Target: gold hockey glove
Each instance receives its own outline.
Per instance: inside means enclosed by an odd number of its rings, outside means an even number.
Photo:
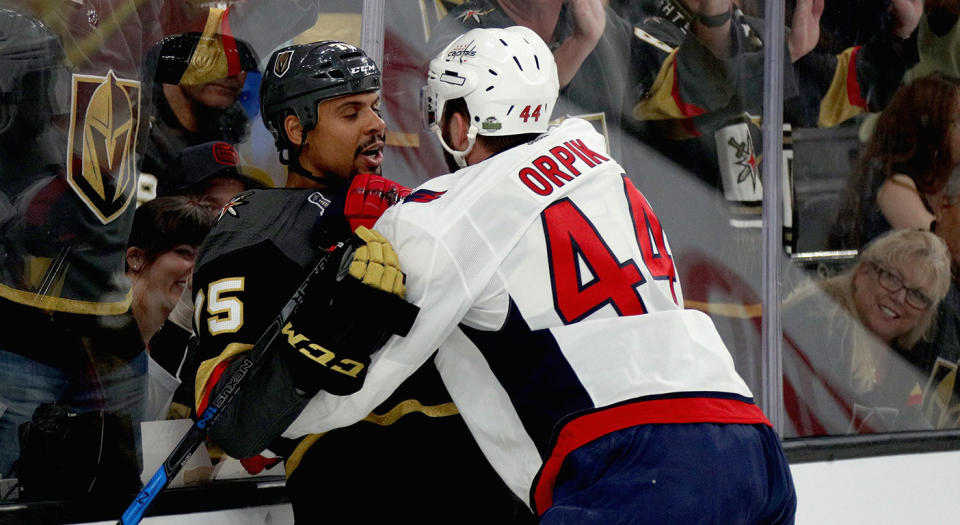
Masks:
[[[355,233],[364,243],[355,250],[349,269],[349,274],[368,286],[394,294],[401,298],[405,297],[404,275],[401,271],[397,256],[388,240],[376,231],[361,226],[356,229]]]

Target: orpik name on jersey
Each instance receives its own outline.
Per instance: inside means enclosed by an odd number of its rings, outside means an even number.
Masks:
[[[666,411],[668,420],[730,422],[732,416],[763,420],[721,339],[706,314],[681,308],[682,296],[666,239],[652,210],[615,161],[603,155],[603,138],[584,120],[569,119],[536,140],[449,175],[433,179],[419,189],[437,197],[428,201],[410,199],[386,212],[375,226],[395,247],[407,277],[407,298],[422,308],[409,336],[391,339],[374,357],[364,388],[352,396],[317,395],[284,434],[290,436],[323,431],[361,419],[438,348],[436,362],[445,383],[479,445],[496,470],[516,494],[530,503],[535,477],[548,460],[561,427],[578,416],[613,406],[666,397],[679,409]],[[720,400],[717,404],[694,402],[706,398]]]

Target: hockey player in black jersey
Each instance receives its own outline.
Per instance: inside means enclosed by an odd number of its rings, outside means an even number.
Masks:
[[[278,339],[277,357],[254,376],[211,432],[211,440],[249,467],[262,465],[264,448],[284,458],[289,492],[297,523],[312,523],[342,515],[348,507],[353,522],[412,521],[419,523],[511,523],[533,518],[502,485],[477,448],[430,362],[398,391],[358,424],[336,431],[289,441],[278,437],[318,389],[343,396],[361,387],[370,355],[385,334],[402,331],[391,326],[395,319],[379,303],[336,292],[331,277],[314,284],[299,311]],[[383,157],[385,125],[379,114],[380,71],[362,50],[342,42],[329,41],[287,47],[274,52],[268,63],[261,89],[261,115],[276,141],[281,161],[289,166],[287,188],[241,193],[223,209],[219,221],[201,248],[194,280],[197,329],[203,362],[197,375],[196,396],[198,413],[216,395],[244,351],[248,350],[312,265],[320,249],[347,238],[358,225],[370,227],[383,210],[409,191],[378,175]],[[396,291],[403,286],[387,279],[378,286]],[[372,239],[369,251],[390,248]],[[362,229],[365,240],[377,235]]]

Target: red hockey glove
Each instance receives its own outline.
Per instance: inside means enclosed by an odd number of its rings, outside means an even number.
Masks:
[[[348,190],[344,210],[344,214],[348,220],[352,231],[359,226],[370,228],[387,208],[410,194],[410,189],[390,180],[374,174],[363,173],[354,177]]]

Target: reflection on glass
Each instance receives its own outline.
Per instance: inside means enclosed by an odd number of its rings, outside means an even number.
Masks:
[[[110,57],[117,50],[89,55],[71,37],[56,32],[58,17],[75,15],[69,7],[51,12],[49,25],[26,11],[0,8],[4,33],[0,48],[4,125],[0,134],[2,210],[0,217],[0,307],[6,328],[0,336],[0,397],[5,410],[0,411],[0,476],[19,475],[24,499],[71,496],[87,493],[112,495],[136,488],[138,481],[128,473],[138,471],[138,425],[144,414],[147,356],[130,313],[130,286],[123,272],[123,250],[135,206],[137,183],[135,145],[140,113],[140,88],[133,65],[139,57]],[[58,444],[70,435],[81,445],[74,456]],[[126,50],[140,49],[141,37]],[[68,478],[60,476],[65,468],[72,473]]]
[[[935,361],[937,348],[929,345],[937,330],[937,307],[950,286],[950,257],[944,242],[933,233],[911,230],[895,230],[878,238],[866,247],[855,262],[844,272],[818,282],[806,282],[784,301],[784,394],[788,425],[787,436],[800,436],[928,429],[933,427],[921,410],[931,364]]]
[[[137,434],[152,372],[181,369],[180,416],[189,415],[196,363],[171,364],[146,351],[142,333],[130,312],[131,286],[125,271],[125,251],[136,205],[159,195],[201,194],[223,203],[244,189],[285,185],[286,171],[259,113],[260,62],[282,45],[332,39],[360,44],[360,2],[280,0],[204,2],[106,0],[101,2],[0,0],[0,18],[11,28],[0,45],[0,316],[17,329],[0,332],[0,336],[0,476],[9,477],[19,453],[17,430],[42,403],[51,403],[40,414],[53,423],[67,411],[105,410],[117,416],[111,440],[120,471],[137,465]],[[417,101],[427,61],[457,35],[470,28],[526,24],[548,41],[560,66],[563,89],[553,116],[578,115],[592,123],[671,233],[671,250],[684,287],[685,306],[710,313],[750,389],[760,390],[760,208],[763,186],[760,153],[763,35],[762,2],[751,0],[590,0],[591,9],[573,9],[580,2],[485,0],[387,0],[381,111],[387,125],[383,175],[411,187],[448,170],[435,138],[420,131]],[[794,253],[823,251],[838,208],[847,230],[868,232],[839,246],[857,249],[888,228],[906,225],[884,211],[885,195],[898,207],[913,202],[910,226],[935,227],[955,255],[960,253],[959,193],[945,182],[955,165],[956,79],[957,8],[950,2],[928,0],[851,13],[847,5],[829,1],[821,14],[807,2],[787,2],[784,98],[785,121],[792,126],[791,198],[796,220],[790,248]],[[960,294],[953,285],[946,299],[914,319],[918,327],[935,311],[932,341],[888,338],[894,324],[860,309],[849,287],[859,279],[879,297],[908,294],[889,275],[936,301],[940,293],[929,288],[922,265],[861,255],[841,282],[811,284],[791,297],[786,306],[789,436],[955,426],[960,408],[953,388],[960,354]],[[88,481],[89,467],[77,467],[76,486]],[[858,203],[839,202],[847,184]],[[897,320],[905,325],[912,310],[897,311]],[[187,329],[166,343],[182,346]],[[104,486],[96,490],[124,492],[127,486]],[[886,108],[880,118],[865,115]]]
[[[890,103],[876,119],[875,125],[861,132],[869,134],[869,138],[861,149],[855,171],[851,174],[840,202],[836,221],[830,233],[829,247],[857,249],[878,235],[892,228],[916,228],[928,230],[934,217],[931,207],[953,170],[960,162],[960,128],[956,124],[960,111],[960,80],[937,74],[918,78],[900,88]]]
[[[149,403],[148,376],[177,371],[179,363],[152,352],[173,301],[187,310],[179,324],[190,327],[192,296],[185,290],[184,268],[163,277],[172,283],[161,293],[148,286],[138,295],[130,284],[144,285],[143,272],[172,257],[189,258],[183,247],[164,245],[156,254],[144,253],[135,271],[127,266],[126,249],[136,206],[160,193],[203,195],[223,201],[245,188],[271,186],[283,177],[276,164],[247,162],[238,152],[260,131],[257,58],[314,25],[321,3],[278,0],[267,2],[169,2],[164,0],[81,2],[3,0],[0,4],[0,163],[0,309],[7,327],[0,336],[0,474],[4,501],[78,497],[88,494],[127,499],[140,482],[128,476],[141,468],[140,421],[165,412],[144,416]],[[131,248],[150,250],[168,241],[159,230],[138,239]],[[165,339],[182,357],[188,329],[181,328],[182,339]],[[192,406],[192,392],[184,392],[184,403]],[[197,248],[199,237],[183,244]],[[189,366],[182,366],[182,378],[190,375]]]
[[[149,126],[139,145],[141,171],[161,179],[159,185],[164,186],[164,170],[187,147],[217,141],[235,145],[245,140],[249,133],[250,115],[239,99],[250,72],[257,71],[258,59],[247,43],[236,39],[226,39],[220,34],[184,33],[166,37],[149,49],[144,66],[145,105]]]

